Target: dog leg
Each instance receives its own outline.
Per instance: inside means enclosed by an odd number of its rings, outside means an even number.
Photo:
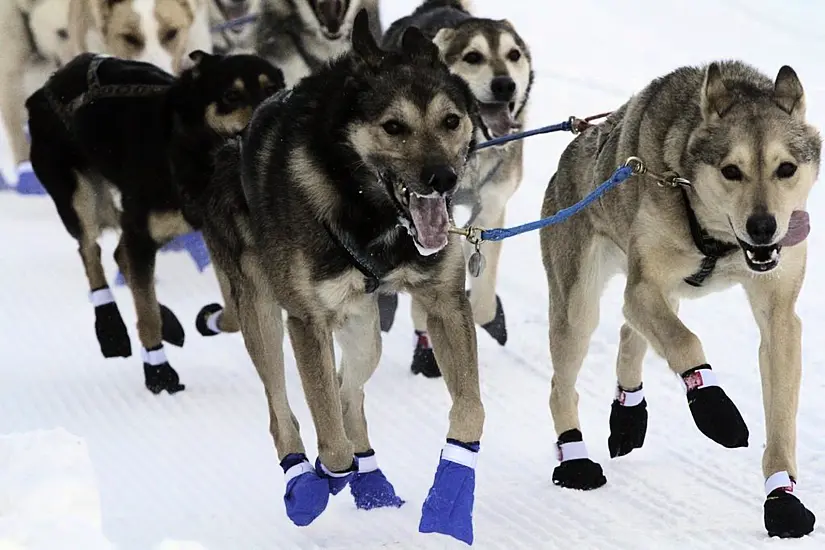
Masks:
[[[234,333],[239,331],[240,327],[237,309],[231,295],[231,287],[226,275],[218,266],[213,263],[214,268],[225,306],[223,307],[216,303],[208,304],[201,309],[197,315],[196,320],[196,327],[199,333],[204,336],[213,336],[222,333]]]
[[[260,277],[248,279],[239,275],[230,279],[240,282],[237,287],[237,305],[231,291],[227,294],[237,312],[245,346],[263,384],[269,410],[270,430],[285,478],[284,502],[287,515],[297,526],[307,526],[323,513],[328,503],[330,491],[328,480],[320,476],[309,461],[300,434],[299,424],[290,407],[285,376],[283,348],[284,336],[282,310],[270,296],[257,294],[254,280],[265,280]]]
[[[486,266],[479,277],[471,277],[470,300],[475,322],[479,325],[502,346],[506,344],[507,338],[506,322],[500,297],[496,293],[496,288],[498,265],[501,253],[502,241],[483,242],[481,250],[486,261]],[[492,207],[487,207],[480,212],[474,224],[483,227],[503,227],[505,220],[505,209],[501,208],[492,213]]]
[[[335,495],[346,487],[357,467],[352,443],[347,436],[344,426],[342,406],[335,366],[332,332],[318,320],[310,318],[303,319],[290,315],[287,321],[287,325],[306,400],[311,413],[316,431],[318,444],[318,458],[315,465],[316,471],[321,475],[328,478],[330,494]]]
[[[65,187],[66,181],[51,181],[55,179],[75,178],[76,186],[72,199],[72,208],[79,222],[79,253],[83,262],[90,288],[89,298],[95,309],[95,331],[102,355],[107,358],[131,356],[131,343],[126,326],[107,282],[101,261],[101,250],[96,241],[101,232],[100,207],[103,198],[97,196],[96,188],[82,176],[69,170],[59,173],[60,169],[49,161],[40,162],[39,143],[32,151],[38,155],[33,157],[38,163],[38,174],[47,181],[49,189],[57,185]]]
[[[393,326],[398,304],[398,295],[394,293],[392,294],[382,294],[378,296],[381,332],[389,332]]]
[[[367,297],[363,310],[348,317],[336,336],[342,351],[342,359],[340,371],[340,391],[344,424],[349,439],[353,442],[358,468],[350,483],[350,489],[358,509],[370,509],[382,507],[399,507],[405,502],[397,496],[394,488],[378,466],[376,455],[369,441],[367,422],[364,409],[364,387],[378,366],[382,348],[377,301]]]
[[[164,390],[171,394],[184,390],[186,385],[181,384],[177,373],[171,366],[166,358],[162,340],[163,324],[166,319],[157,300],[154,287],[155,260],[158,246],[151,239],[139,236],[125,228],[115,252],[115,258],[133,297],[137,319],[137,328],[143,351],[145,385],[152,393],[157,394]]]
[[[427,312],[427,326],[433,341],[433,349],[452,400],[446,444],[442,451],[433,484],[423,505],[419,531],[423,533],[439,533],[448,535],[472,545],[473,537],[472,513],[474,504],[475,469],[485,415],[480,395],[476,336],[470,303],[463,290],[464,272],[463,261],[454,274],[456,282],[446,289],[435,287],[442,291],[414,292],[413,297],[421,300]]]
[[[646,433],[648,418],[646,400],[643,393],[642,374],[642,363],[648,346],[646,340],[626,322],[621,326],[619,351],[617,361],[617,383],[616,396],[611,406],[610,425],[610,435],[608,439],[608,446],[611,458],[626,455],[634,449],[642,447]]]
[[[411,300],[411,310],[414,329],[414,349],[411,370],[413,374],[421,374],[429,378],[436,378],[441,376],[441,372],[438,365],[432,346],[427,328],[426,318],[427,314],[423,305],[413,296]]]
[[[764,505],[764,524],[770,536],[787,537],[799,537],[812,533],[816,518],[793,493],[797,479],[796,448],[796,425],[801,379],[801,348],[802,324],[794,309],[804,275],[805,251],[800,251],[802,255],[797,265],[786,265],[780,278],[751,278],[744,285],[760,334],[759,360],[766,425],[766,445],[763,455],[763,470],[767,499]],[[798,258],[790,258],[788,252],[797,250],[788,249],[783,260],[789,264]]]
[[[552,480],[554,484],[570,489],[589,490],[603,486],[607,481],[600,465],[589,458],[579,420],[576,381],[589,347],[590,340],[599,322],[599,302],[606,279],[601,261],[604,256],[603,246],[593,237],[591,229],[582,222],[573,225],[541,232],[543,260],[547,276],[549,292],[549,347],[553,370],[549,403],[557,437],[557,450],[560,463],[554,470]],[[576,237],[565,236],[561,242],[554,231],[569,231]]]
[[[659,286],[644,273],[638,258],[634,258],[632,249],[627,259],[629,269],[625,292],[624,314],[628,323],[646,338],[657,353],[666,359],[670,368],[681,376],[692,416],[697,427],[704,435],[727,448],[745,447],[748,443],[748,429],[739,411],[724,391],[716,382],[711,366],[707,364],[701,342],[679,319]],[[656,273],[654,269],[648,267],[647,271]]]

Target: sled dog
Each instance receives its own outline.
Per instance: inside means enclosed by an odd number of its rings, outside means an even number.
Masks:
[[[599,318],[599,301],[606,281],[617,272],[627,275],[616,375],[617,389],[611,412],[608,445],[611,457],[622,456],[643,445],[648,415],[642,387],[642,362],[649,344],[666,361],[683,385],[695,425],[707,437],[728,449],[748,446],[749,431],[736,406],[726,394],[697,336],[678,318],[679,299],[700,297],[739,283],[745,290],[761,335],[759,354],[767,435],[762,464],[767,499],[764,505],[764,524],[770,536],[799,537],[812,531],[815,518],[792,493],[797,479],[796,420],[801,372],[801,322],[794,309],[805,272],[808,226],[805,203],[820,170],[820,133],[806,121],[806,103],[802,84],[792,67],[782,66],[774,80],[741,61],[719,61],[700,67],[683,67],[653,81],[599,125],[586,130],[568,145],[546,190],[541,215],[545,217],[580,200],[630,157],[638,157],[652,176],[638,175],[565,223],[544,228],[539,236],[549,290],[549,342],[553,368],[550,407],[557,435],[560,464],[553,473],[553,482],[566,488],[593,489],[607,482],[599,465],[588,458],[579,422],[575,382]]]
[[[25,132],[25,98],[44,83],[52,72],[71,58],[68,42],[68,0],[2,0],[0,4],[0,47],[3,51],[0,60],[0,114],[7,131],[18,179],[25,174],[32,174],[29,162],[29,148]]]
[[[481,115],[490,137],[500,137],[524,126],[533,78],[531,53],[527,45],[510,22],[478,17],[470,13],[470,0],[427,0],[410,15],[402,18],[389,27],[383,39],[385,47],[397,47],[402,32],[411,26],[419,27],[439,48],[448,67],[467,82],[480,105]],[[505,145],[486,148],[475,153],[455,195],[454,205],[469,208],[470,216],[466,223],[483,227],[501,227],[504,223],[507,202],[520,185],[523,169],[523,142],[519,140]],[[481,250],[486,259],[486,267],[479,276],[471,278],[470,299],[476,324],[481,326],[502,346],[508,341],[504,312],[500,298],[496,294],[496,283],[501,242],[484,243]],[[426,376],[439,376],[440,372],[430,344],[426,323],[420,305],[413,299],[412,312],[415,334],[415,345],[411,370]],[[390,295],[381,299],[382,327],[386,332],[392,327],[398,296]],[[464,248],[467,255],[473,250],[469,244]]]
[[[464,291],[463,254],[458,236],[449,233],[450,200],[464,171],[479,116],[470,88],[441,62],[438,49],[416,29],[407,30],[396,53],[380,49],[370,27],[368,12],[362,9],[353,21],[352,50],[260,105],[242,136],[230,141],[216,153],[214,179],[195,202],[204,222],[203,233],[217,270],[228,280],[247,350],[263,382],[270,409],[270,429],[286,480],[286,513],[296,525],[307,525],[322,513],[329,497],[350,484],[357,507],[398,506],[403,502],[377,467],[377,459],[368,433],[364,405],[364,387],[379,363],[382,347],[376,294],[403,289],[418,298],[424,309],[452,402],[446,443],[431,493],[422,512],[420,531],[445,533],[465,541],[472,540],[471,507],[474,468],[484,417],[479,385],[475,334],[470,305]],[[318,459],[311,465],[288,402],[284,371],[282,310],[317,435]],[[332,337],[342,346],[341,370],[336,372]]]
[[[363,8],[369,12],[371,32],[378,41],[382,33],[379,10],[379,0],[262,0],[262,15],[256,29],[256,52],[268,59],[284,72],[286,83],[290,87],[301,78],[318,70],[331,59],[348,51],[351,44],[350,37],[355,15]]]
[[[189,59],[188,54],[196,50],[212,52],[212,39],[210,31],[208,0],[70,0],[69,17],[69,32],[72,55],[79,55],[86,52],[106,54],[125,59],[141,61],[153,64],[167,72],[176,75],[180,73]]]
[[[189,55],[195,65],[176,78],[152,64],[87,53],[76,57],[56,73],[27,100],[32,144],[31,159],[34,172],[52,199],[68,233],[77,240],[95,312],[95,330],[103,357],[131,357],[132,351],[130,339],[102,267],[97,240],[103,230],[114,229],[122,231],[114,256],[133,296],[142,351],[146,386],[152,393],[181,391],[184,386],[164,355],[163,341],[182,347],[184,330],[172,311],[158,303],[153,283],[156,251],[173,238],[198,228],[202,221],[181,207],[187,196],[174,186],[189,179],[209,180],[212,164],[210,150],[246,125],[254,107],[283,86],[282,74],[264,59],[252,55],[216,56],[197,50]],[[219,324],[206,322],[204,311],[195,322],[202,335],[216,334],[219,328],[230,333],[236,321],[233,311],[227,311]]]
[[[211,32],[214,52],[220,54],[230,54],[255,53],[255,31],[257,20],[249,22]],[[210,14],[210,23],[213,27],[247,16],[251,16],[260,13],[261,0],[209,0]]]

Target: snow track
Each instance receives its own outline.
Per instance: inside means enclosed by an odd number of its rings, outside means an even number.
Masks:
[[[357,511],[348,490],[331,499],[329,509],[310,527],[296,529],[284,515],[282,474],[271,441],[263,391],[239,335],[200,338],[193,325],[199,307],[220,297],[211,267],[201,276],[184,254],[163,254],[158,265],[158,297],[178,315],[188,333],[184,349],[167,346],[167,354],[188,388],[182,394],[153,396],[143,389],[132,302],[126,289],[114,290],[133,339],[133,358],[106,361],[99,356],[81,262],[49,199],[0,193],[0,435],[62,428],[83,441],[98,486],[103,537],[119,550],[225,550],[409,548],[465,548],[460,542],[416,532],[421,506],[434,474],[445,433],[449,399],[443,382],[410,375],[411,329],[408,298],[403,295],[394,330],[385,337],[382,364],[367,388],[367,411],[373,443],[383,470],[407,504],[400,509]],[[602,317],[578,384],[584,436],[592,458],[603,465],[609,484],[588,494],[555,488],[550,479],[556,460],[548,400],[551,369],[547,347],[546,288],[536,233],[509,239],[504,246],[499,290],[508,319],[510,340],[504,349],[479,330],[481,373],[487,419],[477,473],[475,546],[481,548],[691,549],[824,548],[822,527],[801,541],[769,540],[763,529],[761,458],[764,430],[757,362],[758,334],[743,293],[737,289],[682,305],[682,318],[700,337],[723,386],[740,409],[751,431],[749,448],[728,451],[705,438],[694,426],[681,386],[661,360],[648,353],[644,378],[650,421],[645,447],[612,462],[606,449],[621,312],[622,279],[611,281],[602,304]],[[613,109],[651,79],[680,65],[739,56],[773,75],[786,62],[797,70],[808,93],[809,119],[825,128],[825,79],[820,68],[825,48],[825,8],[800,0],[692,0],[619,2],[598,0],[545,4],[529,0],[475,0],[478,14],[510,18],[531,45],[537,72],[528,126],[533,127]],[[825,522],[825,444],[822,439],[825,350],[819,339],[825,324],[823,235],[816,214],[825,207],[824,189],[815,187],[809,206],[813,223],[807,281],[797,308],[804,324],[804,370],[799,422],[800,495],[807,506]],[[525,179],[509,210],[508,225],[536,219],[544,190],[570,134],[550,134],[527,142]],[[290,351],[287,355],[290,396],[313,461],[315,436]],[[417,1],[383,1],[385,24],[411,10]],[[111,282],[115,273],[112,238],[103,241],[104,259]],[[66,537],[49,549],[95,548]],[[0,509],[0,527],[14,519],[5,506]],[[12,491],[0,484],[0,503]]]

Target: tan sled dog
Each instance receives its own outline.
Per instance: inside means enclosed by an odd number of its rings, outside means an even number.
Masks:
[[[578,201],[631,156],[638,156],[651,173],[659,173],[660,186],[650,176],[635,177],[563,224],[541,230],[541,247],[550,293],[549,332],[553,371],[550,406],[558,438],[560,465],[554,470],[553,482],[566,488],[591,489],[606,483],[600,466],[588,458],[579,423],[575,382],[599,319],[599,300],[606,280],[622,271],[627,277],[617,368],[618,389],[611,413],[610,456],[622,456],[643,445],[647,422],[646,402],[642,392],[642,362],[649,343],[682,380],[693,419],[701,432],[724,447],[747,447],[749,432],[737,409],[720,386],[697,337],[678,317],[679,299],[699,296],[740,283],[745,289],[761,334],[759,355],[767,433],[763,462],[766,495],[764,518],[768,534],[794,538],[812,532],[815,518],[792,493],[796,478],[796,419],[801,371],[801,323],[794,308],[805,274],[807,225],[806,200],[819,172],[821,140],[817,130],[806,123],[803,86],[792,68],[783,65],[774,81],[743,62],[716,62],[702,68],[684,67],[654,81],[600,125],[586,130],[567,147],[546,192],[541,215],[547,216]]]

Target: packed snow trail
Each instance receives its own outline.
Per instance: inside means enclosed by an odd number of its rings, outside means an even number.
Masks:
[[[199,307],[220,297],[211,267],[201,275],[185,254],[161,254],[158,264],[158,295],[183,321],[188,334],[184,349],[166,348],[188,389],[180,394],[153,396],[144,389],[138,358],[103,360],[98,351],[83,271],[74,242],[65,232],[49,199],[4,193],[0,195],[0,351],[0,435],[62,429],[85,442],[100,501],[101,531],[54,539],[53,549],[94,548],[81,537],[96,536],[119,550],[143,550],[161,545],[222,550],[413,548],[466,548],[461,542],[416,532],[422,503],[431,482],[445,434],[449,399],[443,382],[410,375],[412,335],[408,298],[402,295],[395,326],[385,338],[381,368],[367,386],[367,410],[372,437],[382,469],[406,503],[401,509],[357,511],[347,490],[332,499],[328,510],[308,528],[294,527],[283,513],[283,478],[268,431],[267,408],[262,388],[239,335],[202,339],[193,328]],[[729,451],[707,440],[694,426],[681,387],[660,359],[648,353],[644,379],[651,420],[644,448],[611,462],[606,448],[621,312],[622,278],[611,281],[602,304],[602,317],[578,384],[583,430],[593,459],[603,464],[609,484],[587,494],[555,488],[549,478],[556,463],[553,431],[547,404],[551,371],[547,346],[547,295],[536,232],[505,241],[499,288],[508,319],[510,339],[504,349],[479,330],[481,375],[487,419],[477,473],[474,545],[479,548],[532,548],[747,549],[763,546],[800,549],[825,547],[822,526],[803,540],[769,540],[762,525],[763,482],[760,469],[764,427],[757,359],[758,333],[741,289],[682,304],[681,317],[701,338],[712,365],[751,429],[750,448]],[[782,63],[794,66],[806,88],[809,120],[825,128],[825,80],[820,69],[825,50],[825,7],[801,0],[676,0],[672,2],[591,0],[542,4],[531,0],[475,0],[477,14],[510,19],[531,47],[536,72],[528,128],[613,109],[652,79],[684,64],[738,56],[774,76]],[[825,384],[825,348],[819,336],[825,328],[824,245],[817,214],[825,208],[825,190],[818,183],[808,206],[812,216],[807,279],[797,306],[804,325],[804,368],[798,430],[799,491],[805,504],[825,522],[825,409],[821,398]],[[525,178],[508,211],[508,227],[537,219],[544,189],[571,134],[548,134],[527,141]],[[289,391],[310,454],[314,460],[314,433],[292,358],[287,352]],[[384,25],[415,8],[416,1],[382,1]],[[114,291],[135,343],[134,312],[128,292],[120,286]],[[0,485],[0,521],[9,521],[7,496],[27,493],[19,485],[9,493]],[[108,277],[114,279],[113,237],[102,241]],[[69,493],[55,488],[57,500]]]

